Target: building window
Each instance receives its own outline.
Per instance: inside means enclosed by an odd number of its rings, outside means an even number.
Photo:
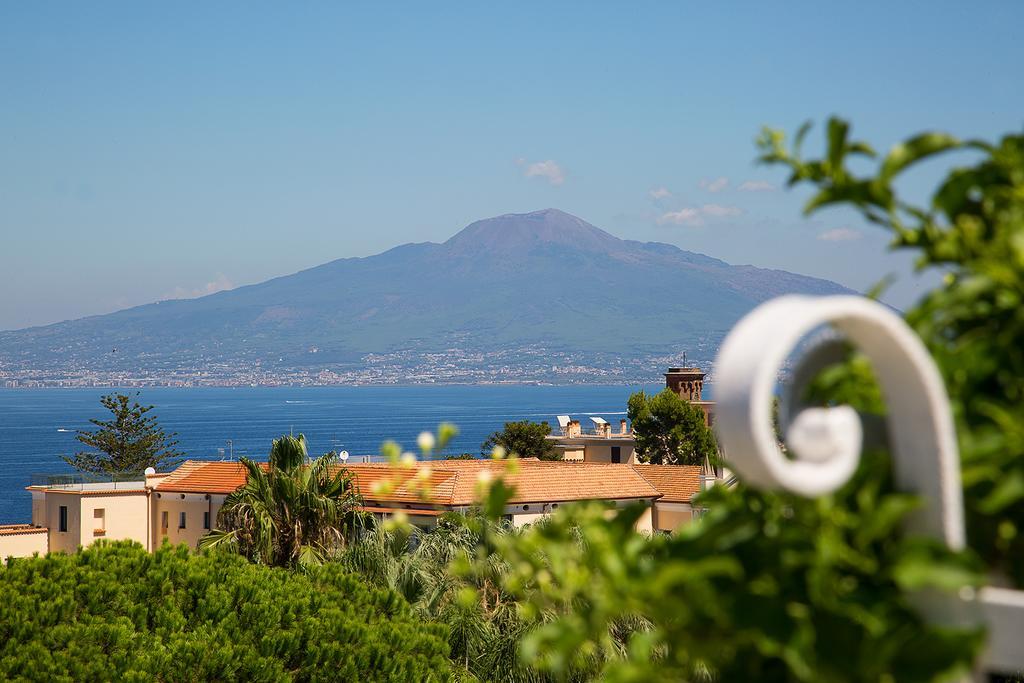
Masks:
[[[611,446],[611,463],[621,463],[621,446]]]
[[[68,532],[68,510],[67,506],[59,506],[59,515],[58,532]]]
[[[203,529],[208,530],[210,529],[210,511],[204,511],[203,516]]]
[[[179,524],[178,529],[186,529],[186,512],[179,512]]]
[[[162,533],[166,534],[168,527],[168,519],[169,515],[168,511],[162,511],[161,516],[161,527]]]
[[[94,509],[94,531],[99,532],[105,532],[105,509],[100,508],[98,509]]]

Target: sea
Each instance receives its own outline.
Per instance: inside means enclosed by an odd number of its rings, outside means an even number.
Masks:
[[[0,523],[29,522],[31,515],[31,495],[24,489],[36,474],[63,474],[73,471],[61,458],[80,450],[75,431],[91,429],[90,419],[108,419],[111,415],[98,402],[102,395],[115,392],[135,394],[142,405],[151,405],[161,427],[177,434],[178,447],[188,458],[210,460],[246,457],[265,461],[272,439],[285,434],[304,434],[311,455],[346,450],[355,462],[362,456],[376,457],[384,440],[391,439],[414,451],[417,435],[426,430],[435,431],[441,422],[452,422],[461,430],[443,454],[479,453],[481,444],[507,421],[532,420],[557,425],[556,416],[568,413],[588,426],[590,417],[602,417],[616,426],[625,415],[628,396],[636,391],[658,392],[664,385],[611,386],[605,385],[538,386],[532,385],[391,385],[375,387],[236,387],[112,389],[74,388],[0,389]]]

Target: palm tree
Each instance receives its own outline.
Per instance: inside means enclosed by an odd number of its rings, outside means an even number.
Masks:
[[[311,461],[308,457],[304,435],[286,436],[274,440],[265,466],[243,457],[240,461],[247,471],[247,482],[227,497],[218,515],[218,527],[200,541],[200,548],[228,547],[261,564],[290,567],[320,564],[344,546],[357,521],[362,500],[354,488],[352,474],[336,464],[337,456],[333,451]]]
[[[492,523],[480,517],[451,514],[440,518],[437,526],[426,532],[413,527],[376,525],[344,550],[340,558],[344,565],[375,586],[394,590],[403,596],[422,617],[448,625],[450,656],[467,674],[480,680],[525,682],[554,680],[551,676],[537,670],[518,656],[519,641],[533,628],[558,616],[552,612],[540,615],[539,622],[521,618],[516,598],[505,589],[504,580],[510,570],[508,564],[490,543],[496,538],[519,533],[509,523]],[[619,658],[625,651],[625,642],[633,631],[650,629],[622,622],[610,637],[619,648],[604,654]],[[603,658],[599,653],[570,673],[569,680],[590,680],[600,671]]]

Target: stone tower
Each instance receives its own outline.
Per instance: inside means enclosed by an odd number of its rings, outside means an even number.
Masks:
[[[702,401],[701,395],[705,373],[698,368],[669,368],[665,374],[666,386],[673,391],[683,399],[689,401]]]

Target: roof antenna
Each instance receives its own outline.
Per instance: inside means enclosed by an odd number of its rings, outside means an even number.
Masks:
[[[685,368],[686,364],[686,353],[684,350],[683,355],[683,365]]]

